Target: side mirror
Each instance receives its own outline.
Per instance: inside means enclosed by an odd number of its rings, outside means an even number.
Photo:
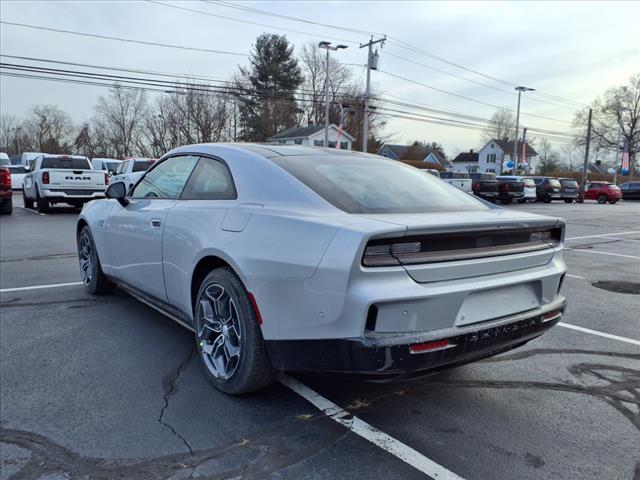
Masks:
[[[128,206],[129,202],[126,198],[126,187],[124,182],[115,182],[110,185],[107,189],[105,193],[106,197],[112,199],[116,199],[123,207]]]

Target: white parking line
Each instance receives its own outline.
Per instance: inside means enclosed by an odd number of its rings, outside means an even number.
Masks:
[[[580,279],[584,280],[586,278],[584,277],[572,274],[567,273],[566,276],[572,278]]]
[[[573,240],[591,238],[607,237],[610,236],[623,235],[636,234],[640,233],[640,231],[632,231],[628,232],[622,232],[616,233],[602,234],[583,236],[577,237],[573,237],[565,238],[565,242],[567,240]]]
[[[570,324],[563,322],[559,322],[557,325],[570,329],[590,334],[595,335],[614,340],[640,346],[640,340],[637,340],[625,337],[610,334],[586,328]]]
[[[588,249],[590,250],[584,249],[564,248],[564,250],[566,250],[576,252],[596,254],[611,256],[619,257],[628,258],[639,260],[640,260],[640,257],[638,256],[627,255],[609,252],[605,252],[596,250]]]
[[[8,288],[4,289],[0,289],[0,293],[23,291],[42,289],[63,287],[72,286],[83,285],[83,282],[71,282],[69,283],[51,284],[45,285],[41,285],[22,287]]]
[[[340,407],[290,376],[282,374],[278,377],[280,382],[311,403],[331,419],[349,429],[354,433],[393,455],[421,472],[426,474],[435,479],[448,480],[462,480],[462,478],[405,444],[381,431]]]

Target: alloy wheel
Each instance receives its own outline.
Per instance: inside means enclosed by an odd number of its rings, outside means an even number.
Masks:
[[[235,373],[239,364],[241,352],[241,333],[239,313],[235,303],[225,288],[217,283],[213,283],[204,288],[198,307],[196,319],[196,331],[198,344],[205,364],[216,379],[224,381],[229,380]]]
[[[79,261],[82,280],[86,286],[90,285],[93,277],[93,265],[92,254],[93,252],[91,239],[87,232],[82,232],[80,236],[79,249]]]

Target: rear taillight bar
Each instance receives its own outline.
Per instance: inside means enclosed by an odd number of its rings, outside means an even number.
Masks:
[[[42,183],[45,184],[49,184],[50,181],[49,172],[44,171],[42,175]]]
[[[473,232],[404,237],[393,239],[372,240],[366,246],[362,260],[362,265],[366,267],[376,267],[423,264],[466,260],[479,258],[524,253],[556,247],[560,245],[562,234],[562,229],[558,227],[544,229],[526,229]]]

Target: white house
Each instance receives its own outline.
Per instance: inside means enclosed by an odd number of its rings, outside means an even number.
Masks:
[[[478,171],[478,162],[479,154],[472,149],[468,152],[463,152],[458,154],[452,161],[452,170],[458,172],[463,172],[474,173]]]
[[[506,162],[513,160],[513,142],[501,140],[491,139],[478,153],[477,171],[485,173],[488,172],[499,174],[506,168]],[[526,144],[526,166],[520,157],[519,171],[526,170],[531,173],[535,173],[538,166],[538,153],[528,144]],[[518,156],[521,157],[522,143],[518,141]]]
[[[284,130],[269,138],[268,143],[290,144],[321,147],[324,146],[324,125],[313,125],[305,127],[295,127]],[[335,147],[338,140],[338,134],[339,130],[336,125],[332,124],[329,126],[328,147]],[[340,143],[340,148],[346,150],[351,150],[354,137],[343,130]]]
[[[377,153],[379,155],[396,160],[400,160],[411,146],[395,144],[384,144]],[[426,163],[432,163],[448,169],[452,164],[444,158],[438,151],[427,147],[422,149],[424,154],[422,161]]]

